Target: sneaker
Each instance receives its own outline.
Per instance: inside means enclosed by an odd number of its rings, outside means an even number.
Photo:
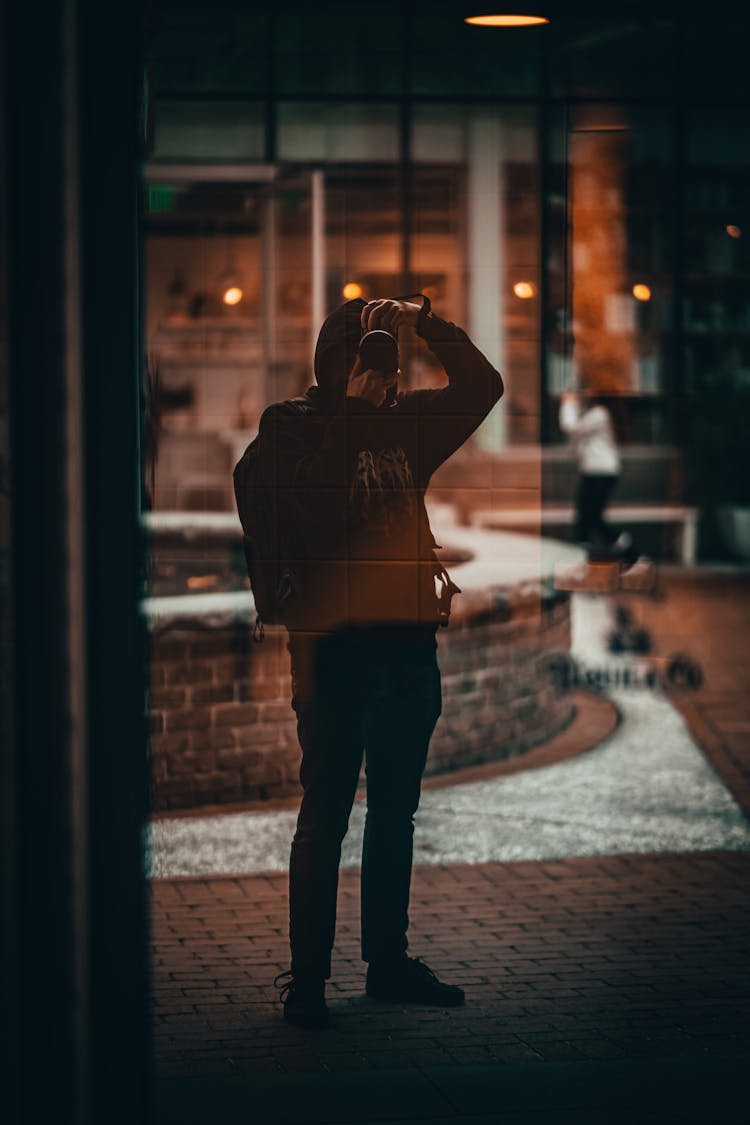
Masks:
[[[456,986],[443,983],[431,969],[420,959],[405,956],[394,964],[383,964],[373,963],[368,966],[366,982],[366,993],[369,997],[382,1000],[420,1003],[446,1007],[461,1006],[464,1002],[465,996],[463,990]]]
[[[656,582],[656,571],[653,561],[645,556],[640,556],[635,562],[621,571],[620,578],[620,588],[623,590],[648,592],[654,589]]]
[[[611,593],[617,590],[619,568],[617,563],[611,562],[581,562],[574,563],[560,563],[555,567],[554,576],[554,587],[558,590],[574,592]]]
[[[280,989],[280,998],[283,1003],[283,1013],[285,1021],[291,1025],[308,1028],[322,1028],[328,1025],[328,1010],[325,1000],[325,980],[316,978],[305,980],[295,979],[292,970],[278,974],[274,981],[274,986]]]

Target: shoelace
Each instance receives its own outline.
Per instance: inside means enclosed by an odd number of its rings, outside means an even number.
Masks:
[[[420,974],[440,983],[436,973],[419,957],[409,958],[409,963],[413,966],[413,970]]]
[[[279,973],[274,979],[274,985],[279,991],[279,997],[282,1002],[285,1001],[290,992],[293,990],[295,984],[292,969]],[[285,983],[280,984],[282,981]]]

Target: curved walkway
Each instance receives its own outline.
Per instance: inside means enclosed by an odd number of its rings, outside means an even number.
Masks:
[[[622,723],[606,742],[591,752],[543,768],[424,792],[416,821],[415,864],[478,863],[643,853],[750,849],[750,826],[739,806],[697,746],[682,716],[659,690],[643,687],[609,693],[621,712]],[[158,876],[285,871],[296,815],[292,809],[157,821],[151,827],[151,874]],[[611,624],[611,600],[583,594],[573,597],[573,655],[590,667],[633,668],[639,660],[631,656],[611,657],[604,643]],[[356,804],[341,856],[344,868],[359,865],[365,806]]]

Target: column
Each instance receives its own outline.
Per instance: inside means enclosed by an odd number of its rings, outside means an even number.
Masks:
[[[468,328],[471,338],[503,376],[506,389],[504,399],[477,431],[476,441],[482,448],[492,451],[501,449],[507,443],[507,427],[506,404],[509,399],[509,379],[504,367],[502,276],[504,263],[503,228],[504,207],[501,160],[502,142],[502,126],[494,111],[478,109],[469,121],[467,136],[467,254],[468,276]]]

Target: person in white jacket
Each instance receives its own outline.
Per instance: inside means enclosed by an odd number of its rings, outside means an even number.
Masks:
[[[620,458],[611,415],[608,409],[594,397],[582,396],[575,392],[566,392],[562,397],[559,415],[560,428],[571,440],[577,458],[579,477],[576,502],[577,506],[576,538],[587,546],[590,558],[615,557],[630,566],[639,558],[629,533],[618,531],[606,521],[604,512],[620,475]]]

